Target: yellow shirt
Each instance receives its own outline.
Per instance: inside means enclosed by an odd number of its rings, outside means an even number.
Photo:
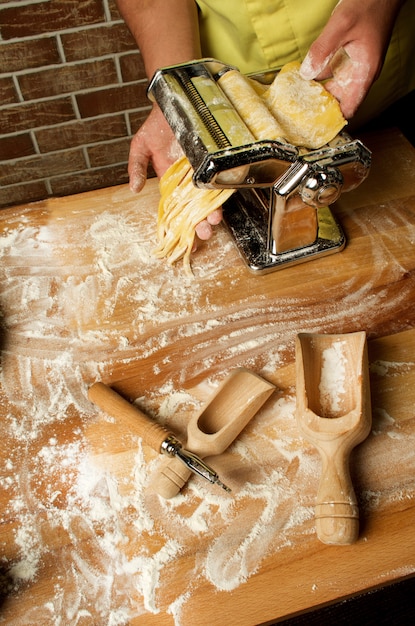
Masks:
[[[277,69],[289,61],[303,59],[312,43],[321,32],[339,0],[197,0],[199,11],[200,32],[203,55],[215,58],[238,67],[241,72],[248,73],[271,69]],[[351,126],[356,128],[377,115],[395,101],[415,88],[415,39],[414,35],[415,17],[415,2],[408,0],[403,6],[396,22],[392,38],[381,75],[372,87],[365,101],[360,108]]]

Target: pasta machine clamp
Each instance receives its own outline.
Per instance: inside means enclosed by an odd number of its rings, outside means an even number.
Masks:
[[[204,59],[157,70],[148,88],[149,98],[158,103],[194,170],[193,181],[197,187],[216,188],[233,188],[237,191],[224,203],[223,219],[249,269],[258,275],[342,250],[346,242],[344,233],[329,207],[344,192],[356,188],[369,174],[372,153],[358,140],[353,140],[342,131],[329,143],[318,149],[308,150],[294,146],[283,139],[255,139],[245,122],[243,112],[237,110],[222,88],[221,78],[228,72],[237,69],[212,59]],[[270,84],[277,72],[269,72],[249,77],[261,84]]]

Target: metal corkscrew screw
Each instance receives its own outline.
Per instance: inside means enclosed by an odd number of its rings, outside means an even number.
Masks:
[[[193,472],[212,483],[220,486],[227,492],[232,491],[219,478],[218,474],[200,458],[196,455],[184,449],[180,441],[162,426],[152,421],[136,407],[122,397],[115,391],[101,382],[97,382],[88,389],[88,396],[91,401],[117,420],[121,421],[139,435],[143,441],[157,452],[170,456],[176,456]]]

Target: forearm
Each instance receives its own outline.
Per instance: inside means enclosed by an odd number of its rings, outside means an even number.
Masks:
[[[197,4],[192,0],[117,0],[117,5],[122,16],[135,39],[144,61],[147,76],[151,79],[156,69],[161,67],[188,61],[201,57],[197,9]]]

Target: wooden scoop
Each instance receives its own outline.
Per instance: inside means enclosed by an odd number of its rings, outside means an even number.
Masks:
[[[226,491],[232,491],[220,479],[217,473],[197,456],[184,449],[180,441],[162,426],[153,422],[135,406],[131,404],[111,388],[100,382],[95,382],[88,390],[88,396],[90,400],[117,420],[136,432],[142,439],[145,444],[150,446],[156,451],[176,459],[189,470],[189,474],[193,472],[201,476],[210,482],[218,485]]]
[[[231,371],[208,404],[202,408],[201,412],[192,417],[188,424],[185,447],[200,458],[217,455],[225,451],[274,391],[275,386],[252,372],[244,368],[239,368]],[[178,494],[180,490],[190,477],[190,472],[175,458],[165,459],[153,476],[150,486],[158,493],[165,498],[170,498]]]
[[[317,536],[325,544],[350,544],[357,540],[359,531],[359,512],[349,470],[349,459],[352,449],[367,437],[371,429],[371,410],[366,336],[363,331],[349,334],[328,335],[308,333],[299,333],[296,343],[296,372],[297,400],[296,415],[299,427],[304,435],[319,451],[323,463],[315,510]]]

